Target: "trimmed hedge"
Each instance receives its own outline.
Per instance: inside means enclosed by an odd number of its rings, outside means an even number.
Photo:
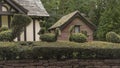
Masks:
[[[12,31],[11,30],[8,30],[0,32],[0,41],[12,41],[13,40],[12,37]]]
[[[12,34],[13,38],[12,36],[13,41],[16,37],[20,36],[20,34],[25,30],[23,29],[31,23],[31,18],[29,16],[21,14],[15,14],[12,20],[11,24],[11,28],[10,29],[12,30]]]
[[[86,35],[85,35],[81,33],[74,33],[70,35],[69,40],[74,42],[83,43],[87,41],[87,39]]]
[[[108,42],[119,43],[120,43],[120,37],[117,33],[113,32],[108,32],[106,35],[106,39]]]
[[[47,34],[42,34],[40,37],[41,41],[51,42],[55,42],[56,41],[55,34],[49,33],[45,33]]]
[[[14,42],[16,43],[12,42],[13,43],[7,42],[0,42],[0,60],[13,60],[30,59],[58,59],[58,60],[65,59],[120,59],[120,44],[116,44],[103,42],[98,42],[82,43],[78,43],[62,42],[56,42],[52,43],[42,42]]]
[[[1,27],[0,30],[0,32],[8,30],[8,27]]]

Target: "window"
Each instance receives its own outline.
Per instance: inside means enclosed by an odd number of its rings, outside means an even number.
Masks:
[[[80,33],[80,25],[75,25],[74,30],[75,33]]]
[[[6,6],[2,6],[2,11],[4,12],[8,11],[8,8]]]

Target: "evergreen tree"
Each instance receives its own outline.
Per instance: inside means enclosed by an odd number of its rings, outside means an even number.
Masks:
[[[105,40],[105,37],[108,32],[112,31],[118,33],[120,33],[120,6],[119,8],[120,4],[120,1],[118,0],[107,0],[107,5],[105,10],[102,14],[99,20],[100,21],[99,24],[97,32],[97,36],[99,40]]]

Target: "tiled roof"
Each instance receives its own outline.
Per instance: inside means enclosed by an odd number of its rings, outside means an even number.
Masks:
[[[79,11],[75,11],[69,14],[64,16],[53,25],[49,28],[49,30],[57,28],[59,28],[70,20],[73,16],[77,14],[82,17],[82,18],[87,25],[88,25],[93,29],[97,28],[96,27],[93,23],[86,18],[85,19],[84,15],[82,15]]]
[[[41,1],[42,0],[13,0],[16,2],[20,5],[24,7],[24,8],[28,10],[28,15],[31,16],[49,16],[49,15],[45,9]]]
[[[74,15],[79,11],[74,11],[76,12],[73,12],[69,14],[64,16],[59,20],[52,26],[48,29],[51,29],[59,27],[65,23]]]

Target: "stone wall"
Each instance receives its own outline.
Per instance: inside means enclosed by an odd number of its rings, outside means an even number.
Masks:
[[[72,60],[66,60],[62,61],[52,60],[39,60],[35,61],[31,60],[21,60],[7,61],[0,61],[0,68],[120,68],[120,59],[111,59],[107,60],[109,59],[101,60],[89,60],[91,59],[81,60],[74,59]]]

